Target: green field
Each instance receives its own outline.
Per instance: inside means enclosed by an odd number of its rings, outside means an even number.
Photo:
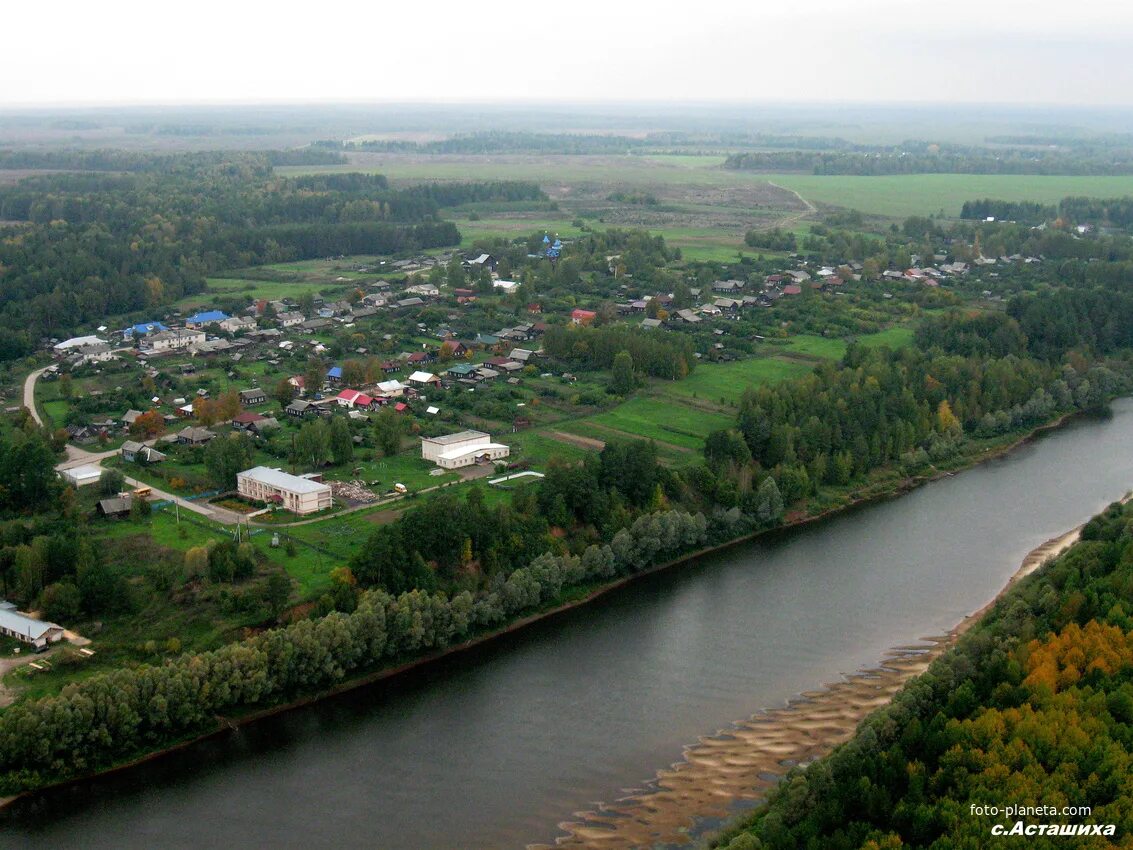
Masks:
[[[858,338],[858,342],[868,347],[879,347],[886,346],[892,349],[897,349],[909,346],[913,344],[914,329],[907,327],[893,327],[877,333],[863,336]]]
[[[958,217],[963,202],[982,198],[1053,203],[1072,195],[1111,197],[1133,194],[1133,175],[1109,176],[984,175],[968,174],[934,174],[871,176],[834,176],[799,174],[759,174],[760,178],[798,192],[806,199],[814,202],[855,209],[868,213],[903,218],[912,215],[943,214],[948,217]]]
[[[845,340],[837,338],[828,338],[811,335],[797,335],[782,341],[775,341],[768,344],[769,349],[773,346],[775,350],[782,350],[798,355],[823,359],[839,359],[844,355],[847,345]]]

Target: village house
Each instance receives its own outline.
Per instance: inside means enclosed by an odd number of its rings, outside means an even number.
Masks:
[[[257,325],[255,318],[245,317],[230,317],[218,323],[221,328],[228,333],[234,333],[256,329]]]
[[[496,271],[497,263],[496,258],[487,253],[482,253],[476,257],[465,261],[465,265],[474,270],[478,270],[481,268],[487,268],[492,271]]]
[[[255,405],[264,403],[268,400],[266,394],[261,388],[252,388],[239,391],[240,402],[245,405]]]
[[[239,430],[249,430],[251,426],[264,418],[261,414],[249,411],[244,411],[234,416],[231,420],[233,427]]]
[[[326,318],[316,318],[303,321],[297,325],[297,329],[305,333],[313,333],[317,331],[325,329],[331,326],[332,322]]]
[[[404,393],[405,386],[398,380],[380,381],[376,386],[378,395],[383,398],[394,398],[401,397]]]
[[[285,413],[294,417],[304,417],[315,412],[312,408],[311,403],[305,400],[299,399],[295,399],[285,407]]]
[[[490,435],[486,433],[472,430],[467,430],[458,433],[436,437],[422,437],[422,458],[433,462],[443,469],[454,469],[478,463],[500,460],[509,456],[510,448],[506,445],[492,442]]]
[[[123,460],[129,462],[157,463],[166,460],[167,456],[161,452],[140,442],[127,440],[123,444],[119,453]]]
[[[354,389],[343,389],[335,398],[336,403],[341,407],[345,407],[350,409],[359,408],[367,409],[372,407],[374,403],[374,399],[370,395]]]
[[[175,436],[176,440],[179,444],[195,446],[196,445],[202,445],[214,438],[216,434],[206,428],[197,426],[189,426],[179,431]]]
[[[415,371],[408,377],[407,382],[412,385],[421,386],[433,386],[440,389],[441,383],[441,379],[437,376],[431,373],[422,371]]]
[[[732,279],[716,281],[711,285],[714,292],[726,294],[732,294],[740,292],[744,287],[744,282],[739,280]]]
[[[304,515],[330,508],[333,502],[331,487],[326,484],[308,477],[291,475],[280,470],[260,466],[237,474],[237,490],[240,496],[257,501],[277,504],[298,515]]]
[[[281,427],[280,423],[274,416],[262,416],[248,426],[248,430],[257,435],[263,437],[267,432]]]
[[[286,328],[302,324],[307,320],[303,314],[296,312],[277,313],[276,320],[280,328]]]
[[[477,367],[473,364],[463,362],[454,364],[446,370],[446,375],[456,378],[467,378],[475,373]]]
[[[570,313],[571,322],[576,325],[587,326],[593,323],[597,316],[596,312],[577,308]]]
[[[96,513],[103,518],[121,519],[129,516],[131,512],[131,499],[119,496],[99,500],[96,505]]]

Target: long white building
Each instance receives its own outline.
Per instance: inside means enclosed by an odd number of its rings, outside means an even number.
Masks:
[[[260,466],[237,474],[237,492],[245,498],[277,504],[299,516],[332,507],[332,492],[329,485],[307,478]]]
[[[441,468],[453,469],[471,465],[481,460],[494,461],[509,457],[511,448],[506,445],[493,442],[489,434],[472,430],[467,430],[458,433],[436,437],[422,437],[422,459],[433,461]]]
[[[15,606],[10,603],[0,601],[0,635],[11,637],[29,645],[39,651],[47,648],[49,644],[57,642],[64,638],[64,629],[56,624],[31,618],[15,610]]]

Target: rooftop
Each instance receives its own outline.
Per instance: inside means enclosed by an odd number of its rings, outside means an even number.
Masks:
[[[457,433],[435,437],[425,437],[424,440],[441,445],[449,445],[464,442],[471,439],[482,438],[490,438],[489,434],[473,430],[466,430]]]
[[[243,477],[274,487],[296,493],[307,493],[320,492],[329,489],[329,485],[313,481],[310,479],[286,473],[280,470],[259,466],[240,473],[238,477]]]

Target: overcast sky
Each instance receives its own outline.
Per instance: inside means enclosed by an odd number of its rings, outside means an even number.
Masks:
[[[1123,0],[1070,3],[1047,0],[784,0],[627,2],[599,0],[548,3],[493,0],[477,3],[436,0],[197,1],[186,3],[127,0],[5,3],[0,51],[0,105],[285,101],[632,100],[934,101],[1133,105],[1133,65],[1127,54],[1133,34],[1133,4]]]

